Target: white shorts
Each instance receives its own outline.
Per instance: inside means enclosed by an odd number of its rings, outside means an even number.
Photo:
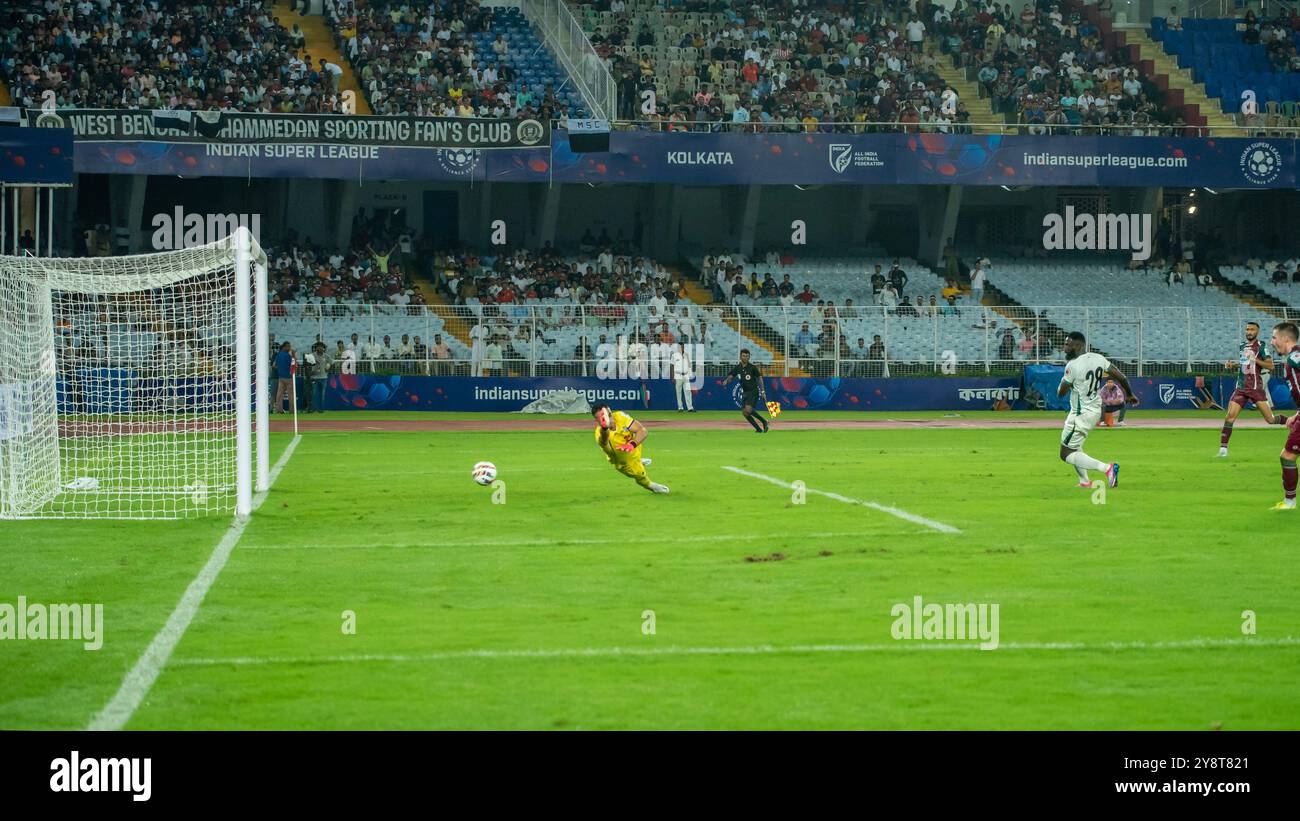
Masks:
[[[1062,431],[1061,444],[1069,450],[1080,450],[1093,429],[1100,419],[1101,411],[1094,411],[1086,411],[1077,415],[1073,410],[1069,413]]]

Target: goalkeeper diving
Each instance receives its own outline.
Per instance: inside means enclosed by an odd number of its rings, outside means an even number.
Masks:
[[[667,486],[650,481],[645,468],[652,461],[642,456],[641,446],[649,434],[647,429],[638,421],[621,411],[612,411],[606,403],[597,403],[592,406],[591,412],[596,421],[595,438],[598,445],[605,454],[607,459],[620,473],[631,478],[644,488],[655,493],[666,494],[670,492]]]

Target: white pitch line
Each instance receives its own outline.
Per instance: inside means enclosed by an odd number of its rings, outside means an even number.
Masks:
[[[943,533],[958,534],[963,531],[955,527],[914,514],[892,506],[883,505],[867,500],[856,499],[839,494],[805,487],[806,492],[823,496],[842,502],[867,507]],[[789,489],[794,489],[796,485],[773,477],[731,466],[723,466],[724,470],[758,479]]]
[[[88,730],[120,730],[130,719],[151,688],[196,614],[204,598],[220,573],[251,519],[237,515],[197,576],[193,579],[168,619],[133,667],[126,675],[114,697],[89,723]],[[257,493],[253,499],[252,511],[259,509],[279,475],[301,440],[300,434],[295,436],[270,471],[268,490]]]
[[[249,545],[244,550],[309,550],[324,549],[431,548],[464,548],[545,546],[560,547],[572,545],[631,544],[654,544],[690,542],[721,542],[792,538],[808,539],[854,537],[863,537],[863,531],[848,531],[793,533],[789,532],[699,535],[667,538],[662,536],[654,537],[628,537],[565,539],[540,539],[446,543],[434,542],[426,544],[405,544],[391,545],[368,543],[329,544],[321,545],[291,544]]]
[[[819,654],[853,654],[910,651],[961,651],[994,652],[1005,650],[1022,651],[1145,651],[1300,646],[1300,638],[1288,636],[1279,638],[1234,638],[1224,639],[1202,638],[1175,641],[1083,642],[1002,642],[996,650],[982,651],[978,642],[900,640],[895,642],[867,644],[767,645],[723,647],[606,647],[539,649],[481,649],[413,654],[370,654],[300,657],[183,658],[172,661],[171,667],[248,666],[367,663],[371,662],[412,663],[481,659],[494,660],[525,659],[753,655]]]

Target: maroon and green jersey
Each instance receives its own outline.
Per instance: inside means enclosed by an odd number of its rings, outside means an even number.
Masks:
[[[1258,392],[1263,390],[1263,375],[1257,359],[1270,357],[1267,346],[1262,340],[1244,341],[1240,351],[1240,375],[1237,385],[1237,391]]]
[[[1285,360],[1284,367],[1284,375],[1294,401],[1300,409],[1300,345],[1291,350]]]

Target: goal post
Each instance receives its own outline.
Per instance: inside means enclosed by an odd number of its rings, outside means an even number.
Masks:
[[[0,257],[0,518],[180,519],[222,513],[250,514],[254,483],[263,488],[268,478],[268,345],[266,299],[266,256],[251,233],[243,226],[222,240],[203,246],[156,254],[94,258]]]

